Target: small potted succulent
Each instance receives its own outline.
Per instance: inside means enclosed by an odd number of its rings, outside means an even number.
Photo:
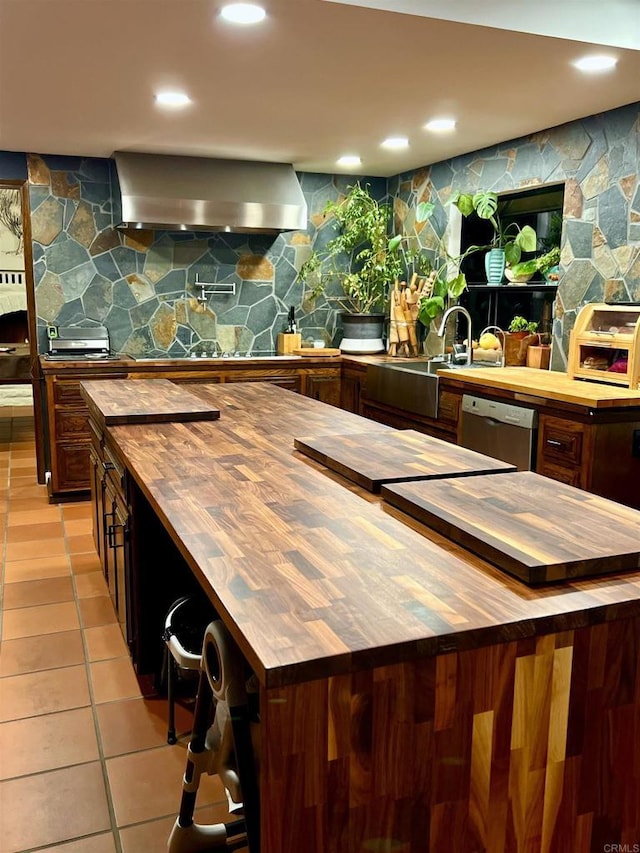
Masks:
[[[511,321],[505,335],[505,357],[504,361],[505,365],[518,366],[525,366],[527,358],[527,350],[529,346],[537,344],[539,340],[537,333],[538,326],[537,322],[530,321],[519,315],[515,315]]]

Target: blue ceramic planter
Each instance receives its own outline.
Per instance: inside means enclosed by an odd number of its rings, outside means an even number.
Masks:
[[[505,253],[503,249],[490,249],[485,256],[485,268],[488,284],[498,285],[502,283],[505,267]]]

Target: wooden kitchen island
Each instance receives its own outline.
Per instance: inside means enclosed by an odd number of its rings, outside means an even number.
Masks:
[[[449,851],[585,851],[605,849],[604,844],[640,842],[640,572],[530,588],[293,449],[295,438],[380,431],[385,427],[284,390],[257,384],[189,386],[189,391],[220,413],[219,420],[105,426],[105,436],[128,482],[133,565],[130,589],[145,620],[134,629],[145,634],[162,622],[164,603],[195,579],[228,628],[260,683],[261,853],[415,853]],[[505,473],[494,473],[497,496]]]

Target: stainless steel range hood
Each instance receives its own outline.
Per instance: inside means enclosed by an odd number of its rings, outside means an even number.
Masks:
[[[307,228],[307,206],[292,164],[217,159],[198,157],[115,152],[114,156],[120,192],[121,210],[116,199],[115,226],[122,229],[204,230],[208,231],[273,233]]]

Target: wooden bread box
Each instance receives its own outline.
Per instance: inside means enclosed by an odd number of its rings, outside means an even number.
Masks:
[[[568,376],[573,379],[586,379],[613,384],[637,390],[640,386],[640,305],[592,303],[584,306],[578,315],[570,337]]]

